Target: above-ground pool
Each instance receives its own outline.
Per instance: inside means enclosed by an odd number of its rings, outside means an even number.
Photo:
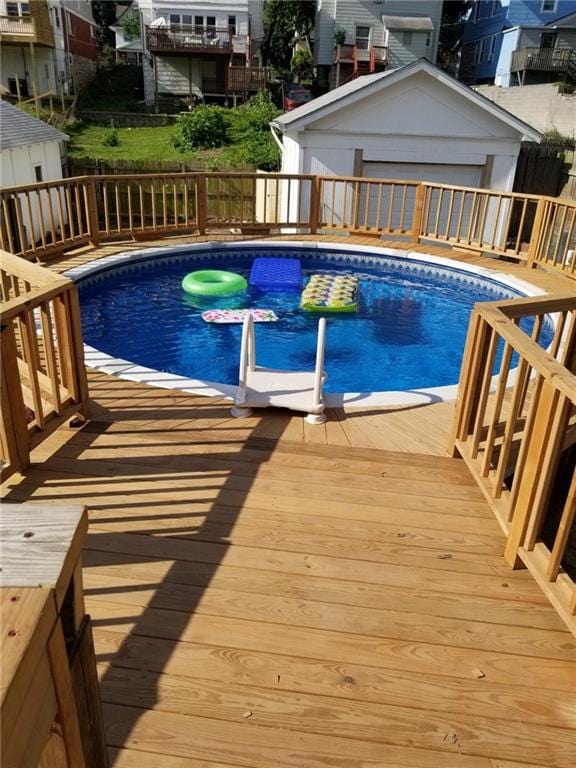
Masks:
[[[325,367],[328,374],[326,393],[436,392],[450,396],[454,391],[437,390],[457,383],[469,318],[474,302],[499,300],[525,295],[528,291],[502,282],[486,271],[457,268],[449,261],[414,254],[409,257],[379,248],[357,249],[233,243],[158,249],[111,257],[68,273],[79,283],[84,339],[103,369],[125,372],[131,378],[148,368],[163,375],[140,377],[153,383],[178,386],[178,378],[229,385],[237,385],[241,325],[216,325],[203,322],[201,315],[206,309],[255,307],[275,310],[279,322],[256,325],[257,364],[270,368],[314,369],[318,315],[299,309],[300,293],[262,292],[252,289],[230,296],[203,298],[188,296],[181,287],[182,277],[195,270],[222,268],[248,277],[253,258],[264,255],[300,258],[305,278],[314,272],[347,273],[360,277],[359,311],[349,315],[328,313]],[[540,340],[545,344],[550,333],[548,328]],[[195,389],[189,380],[183,388]]]

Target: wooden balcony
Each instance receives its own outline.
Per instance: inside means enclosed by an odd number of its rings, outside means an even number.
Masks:
[[[30,4],[30,15],[15,16],[11,15],[0,15],[0,44],[19,45],[31,44],[50,47],[54,47],[54,37],[49,15],[47,3],[39,1]]]
[[[266,68],[254,67],[234,67],[230,66],[227,71],[227,90],[229,93],[256,92],[267,88],[267,72]]]
[[[246,55],[249,47],[247,35],[233,35],[229,29],[197,30],[192,26],[186,27],[181,25],[177,27],[157,27],[147,26],[146,31],[147,47],[150,53],[163,55],[174,54],[179,54],[209,56],[221,56],[235,54]]]
[[[366,48],[362,48],[355,45],[344,44],[336,46],[334,56],[334,60],[336,65],[352,66],[352,74],[345,81],[365,74],[369,74],[386,69],[388,51],[387,47],[381,46],[371,46]]]
[[[572,48],[547,48],[527,47],[513,52],[511,68],[511,72],[522,72],[527,70],[545,72],[551,72],[559,74],[566,74],[576,69],[576,50]]]

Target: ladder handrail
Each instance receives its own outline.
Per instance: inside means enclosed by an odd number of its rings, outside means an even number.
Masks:
[[[315,407],[321,405],[322,388],[324,377],[325,336],[326,334],[326,318],[322,317],[319,321],[318,326],[318,334],[315,371],[314,388],[313,398]]]
[[[254,323],[251,313],[248,313],[244,319],[242,333],[239,372],[239,387],[245,390],[246,384],[247,372],[255,370],[255,346]]]

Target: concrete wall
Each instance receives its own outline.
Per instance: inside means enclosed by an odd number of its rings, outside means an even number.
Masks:
[[[557,86],[550,84],[508,88],[500,88],[496,86],[477,86],[477,91],[524,121],[541,131],[557,129],[561,134],[576,138],[576,95],[559,95]]]

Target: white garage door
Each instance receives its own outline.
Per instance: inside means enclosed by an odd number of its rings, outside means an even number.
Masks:
[[[483,167],[475,165],[459,165],[377,162],[365,161],[363,165],[363,177],[378,179],[417,181],[427,181],[467,187],[479,187]],[[387,187],[378,199],[381,210],[378,212],[377,193],[371,189],[369,200],[366,199],[366,190],[362,192],[360,201],[361,221],[372,227],[384,221],[394,229],[403,231],[412,219],[415,196],[415,188],[409,188],[404,198],[400,188],[396,189],[394,199],[391,201],[391,189]],[[439,218],[439,227],[442,232],[447,222],[447,211],[443,210]],[[463,211],[462,226],[466,227],[469,211]],[[402,206],[405,210],[402,217]]]
[[[379,162],[373,162],[365,161],[363,165],[363,176],[370,178],[416,180],[435,182],[463,186],[477,187],[480,182],[482,167],[477,165],[459,165]]]

